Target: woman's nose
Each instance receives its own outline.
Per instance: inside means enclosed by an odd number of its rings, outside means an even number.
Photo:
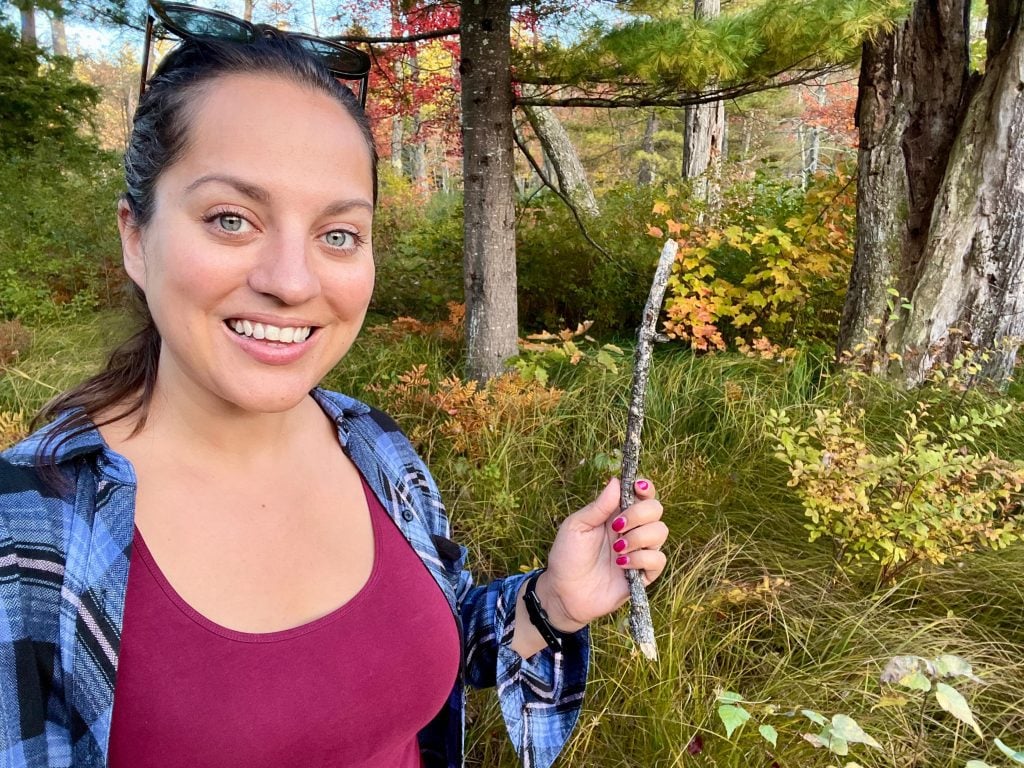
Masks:
[[[320,294],[320,283],[312,262],[315,257],[312,244],[304,237],[282,235],[267,240],[259,261],[250,271],[248,282],[250,287],[259,293],[275,297],[285,305],[299,305]]]

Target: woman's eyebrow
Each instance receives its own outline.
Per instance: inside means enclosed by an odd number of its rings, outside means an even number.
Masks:
[[[225,184],[234,188],[242,194],[257,202],[266,203],[270,201],[270,193],[264,188],[233,176],[221,174],[208,174],[198,178],[186,187],[185,192],[191,192],[205,183],[218,182]]]
[[[355,208],[361,208],[366,210],[372,215],[374,211],[373,205],[368,201],[362,198],[350,198],[336,201],[330,204],[323,210],[322,215],[328,216],[332,216],[346,213]]]
[[[250,199],[264,204],[269,203],[271,196],[269,191],[262,187],[234,176],[223,174],[208,174],[198,178],[187,186],[185,190],[186,193],[193,191],[204,184],[216,182],[225,184],[232,187]],[[324,208],[321,215],[328,216],[343,214],[358,208],[364,209],[372,215],[374,211],[374,207],[371,202],[363,198],[349,198],[335,201]]]

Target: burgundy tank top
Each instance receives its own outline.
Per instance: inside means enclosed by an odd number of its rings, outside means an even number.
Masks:
[[[416,734],[442,709],[454,683],[461,654],[457,627],[442,591],[364,481],[363,485],[371,516],[375,546],[373,570],[365,586],[348,602],[323,617],[291,629],[267,633],[245,633],[222,627],[199,614],[177,594],[160,570],[136,528],[129,574],[113,709],[108,765],[112,768],[274,768],[413,768],[421,765]]]

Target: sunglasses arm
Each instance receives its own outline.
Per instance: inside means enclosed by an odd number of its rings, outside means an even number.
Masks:
[[[148,77],[148,71],[150,60],[150,55],[151,43],[153,36],[153,19],[151,15],[147,14],[146,27],[142,57],[142,63],[140,80],[139,95],[140,100],[145,89],[146,81]]]

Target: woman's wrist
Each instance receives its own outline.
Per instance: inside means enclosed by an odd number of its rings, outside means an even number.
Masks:
[[[563,634],[573,634],[586,626],[590,622],[581,621],[577,618],[572,616],[566,609],[564,602],[552,584],[549,572],[545,570],[538,578],[535,588],[537,596],[547,615],[549,622],[554,629]]]

